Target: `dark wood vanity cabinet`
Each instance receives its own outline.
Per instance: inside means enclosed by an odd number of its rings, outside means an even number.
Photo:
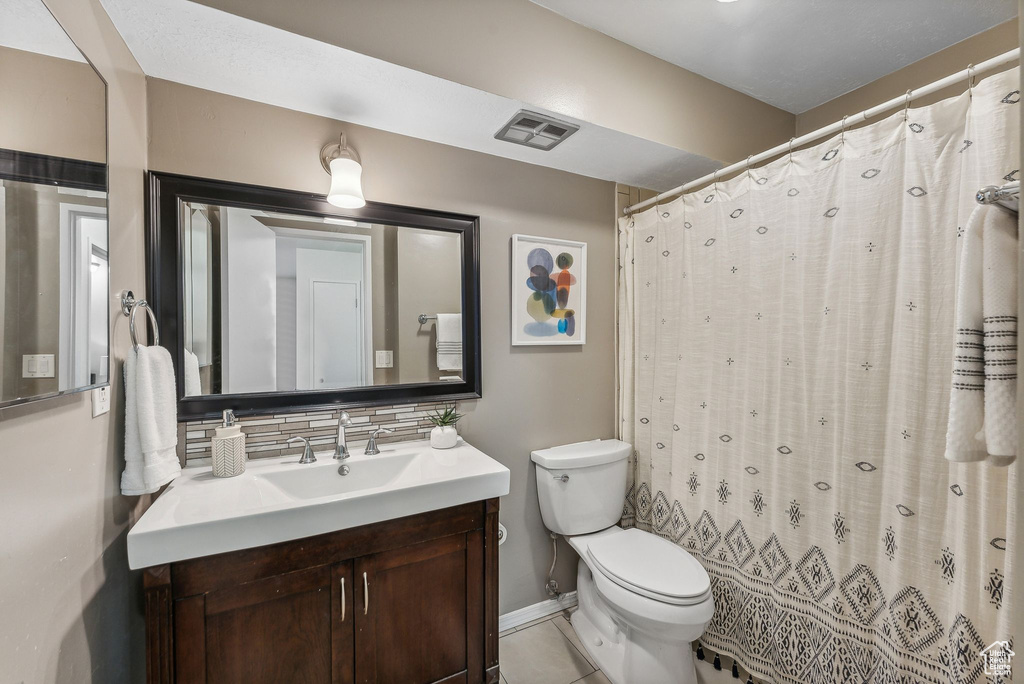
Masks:
[[[497,503],[495,499],[293,541],[145,569],[148,682],[153,683],[206,684],[426,684],[436,682],[471,684],[498,683],[497,624]]]

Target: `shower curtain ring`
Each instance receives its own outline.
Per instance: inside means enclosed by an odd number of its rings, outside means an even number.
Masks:
[[[843,145],[845,141],[845,134],[846,122],[849,115],[844,115],[841,122],[841,133],[840,144]]]
[[[905,96],[904,121],[907,122],[909,115],[909,108],[911,103],[912,95],[912,89],[908,89]]]
[[[788,163],[792,163],[793,148],[793,144],[795,140],[795,137],[792,137],[789,142]]]
[[[971,102],[973,99],[974,77],[974,70],[975,68],[973,64],[969,64],[967,68],[967,79],[969,99]]]

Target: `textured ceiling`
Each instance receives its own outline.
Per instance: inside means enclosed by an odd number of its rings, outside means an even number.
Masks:
[[[80,52],[41,0],[1,0],[0,5],[0,46],[81,62],[86,62]]]
[[[553,114],[532,105],[459,84],[184,0],[101,0],[106,10],[146,75],[225,94],[592,177],[662,190],[713,171],[721,165],[707,158],[584,121],[555,116],[582,126],[581,130],[552,151],[541,151],[493,139],[494,134],[520,108]]]
[[[699,0],[531,0],[570,19],[662,59],[792,113],[801,113],[1016,16],[1018,0],[743,0],[727,3]]]

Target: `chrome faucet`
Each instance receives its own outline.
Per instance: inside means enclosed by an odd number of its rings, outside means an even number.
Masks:
[[[366,445],[366,448],[364,452],[365,455],[376,455],[380,453],[376,440],[379,434],[384,433],[390,433],[394,430],[381,427],[372,432]]]
[[[337,443],[334,455],[334,459],[339,460],[343,460],[349,458],[350,454],[347,446],[346,426],[351,425],[352,421],[348,413],[343,411],[340,415],[338,422]]]
[[[298,462],[300,464],[306,464],[315,463],[317,459],[311,447],[307,438],[299,436],[295,436],[286,441],[292,443],[297,441],[301,441],[305,444],[302,456]]]

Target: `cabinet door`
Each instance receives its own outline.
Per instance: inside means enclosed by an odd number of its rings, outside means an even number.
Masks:
[[[482,543],[471,543],[481,534],[472,531],[358,559],[355,568],[356,594],[356,681],[362,684],[427,684],[435,682],[481,682],[483,673]]]
[[[176,607],[176,634],[181,632],[178,651],[178,682],[207,682],[211,684],[278,684],[283,681],[298,684],[351,684],[353,675],[353,623],[350,607],[353,599],[350,562],[333,566],[324,566],[275,576],[179,601]],[[189,642],[194,648],[180,649],[183,642]]]

